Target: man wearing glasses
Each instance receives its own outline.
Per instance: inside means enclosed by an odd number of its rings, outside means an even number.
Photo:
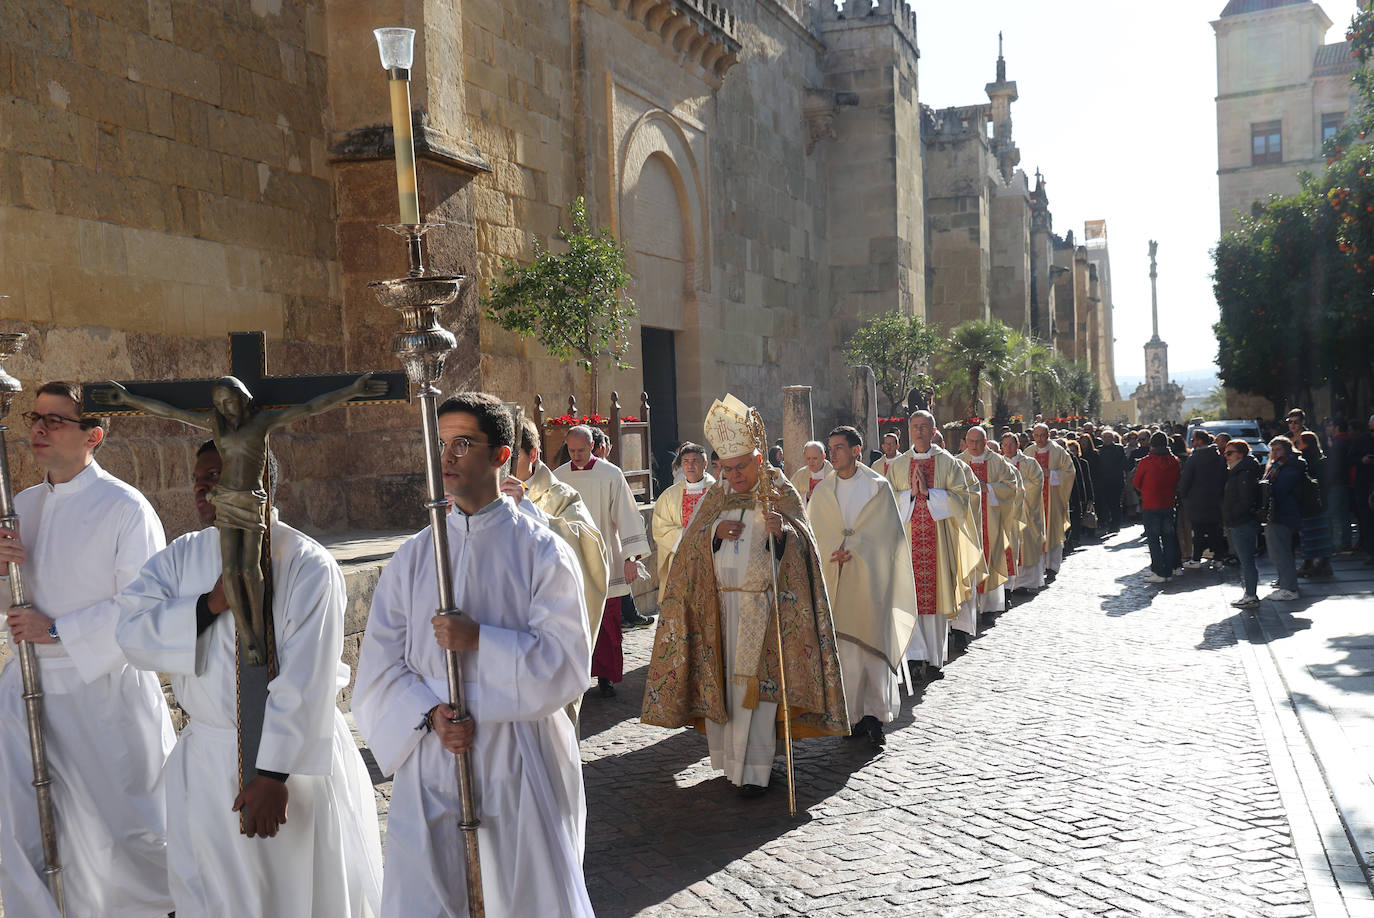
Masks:
[[[428,528],[406,541],[386,567],[376,587],[360,656],[352,705],[357,722],[383,773],[395,775],[387,829],[381,917],[454,915],[467,897],[459,821],[459,790],[453,754],[469,751],[481,822],[478,834],[487,915],[591,917],[582,868],[586,808],[577,738],[564,706],[585,691],[590,663],[590,641],[580,566],[567,542],[520,511],[499,491],[500,476],[516,442],[511,415],[497,398],[470,391],[450,398],[438,410],[438,433],[445,446],[442,463],[444,488],[454,507],[447,519],[450,570],[457,615],[435,615],[437,591],[433,539]],[[448,698],[445,650],[460,653],[471,718],[455,723]]]
[[[51,766],[67,914],[128,917],[161,914],[173,907],[168,890],[164,804],[160,775],[175,738],[157,675],[136,670],[127,662],[114,637],[119,613],[114,598],[166,542],[162,526],[149,502],[134,488],[105,472],[93,457],[105,437],[104,423],[78,418],[79,386],[50,381],[37,389],[34,410],[25,414],[35,461],[45,473],[44,481],[14,498],[23,533],[0,527],[0,565],[21,564],[32,607],[7,611],[6,624],[12,641],[31,641],[40,660],[44,693],[44,729]],[[0,676],[0,895],[9,914],[54,918],[58,914],[45,884],[19,667],[9,665]],[[0,589],[7,605],[9,589]]]

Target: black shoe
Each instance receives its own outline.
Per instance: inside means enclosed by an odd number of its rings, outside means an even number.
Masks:
[[[865,726],[862,719],[860,722],[853,724],[848,739],[856,739],[865,732]]]
[[[740,797],[746,799],[756,799],[765,795],[768,789],[767,785],[762,786],[751,784],[745,784],[740,786],[738,792]]]
[[[885,738],[882,724],[875,716],[869,715],[860,720],[860,725],[865,727],[866,733],[870,743],[875,749],[882,749],[885,745]]]
[[[646,616],[636,613],[622,617],[621,624],[622,631],[636,629],[645,628],[653,624],[655,620],[652,616]]]
[[[608,698],[616,696],[616,690],[613,684],[605,677],[598,677],[598,689],[600,697]]]
[[[924,666],[924,679],[928,682],[938,681],[944,678],[943,670],[927,662]]]
[[[1309,578],[1318,578],[1323,579],[1332,577],[1333,573],[1329,559],[1322,558],[1316,561],[1312,566],[1306,576]]]
[[[1050,584],[1054,582],[1057,577],[1057,570],[1049,570],[1047,569],[1045,573],[1045,578],[1046,584]]]

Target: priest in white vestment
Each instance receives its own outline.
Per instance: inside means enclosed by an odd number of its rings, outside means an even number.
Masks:
[[[1062,564],[1064,543],[1069,522],[1069,502],[1076,474],[1076,468],[1066,449],[1051,440],[1048,426],[1040,422],[1033,429],[1034,447],[1028,451],[1044,472],[1041,497],[1046,525],[1046,549],[1045,564],[1047,581],[1052,582]]]
[[[806,442],[803,448],[803,465],[789,478],[801,496],[803,507],[807,505],[814,489],[824,478],[833,472],[833,465],[826,459],[825,445],[815,440]]]
[[[582,497],[601,535],[609,576],[607,596],[598,632],[594,636],[591,675],[596,676],[601,696],[614,696],[614,686],[623,680],[622,621],[622,599],[631,593],[639,559],[649,553],[648,539],[637,504],[621,470],[610,462],[592,455],[592,430],[584,425],[569,428],[565,442],[571,459],[553,472],[558,480],[573,487]]]
[[[1014,559],[1015,571],[1011,583],[1013,592],[1029,593],[1045,587],[1045,537],[1042,495],[1044,472],[1038,462],[1021,450],[1019,438],[1009,432],[1002,437],[1003,455],[1017,470],[1021,488],[1018,519],[1020,527]]]
[[[905,654],[908,661],[925,661],[928,670],[940,671],[947,659],[949,624],[957,618],[961,606],[973,593],[974,578],[983,565],[976,519],[979,495],[972,476],[959,461],[932,441],[936,432],[934,415],[923,410],[913,413],[908,421],[912,448],[898,456],[887,474],[895,492],[911,550],[917,604],[919,643],[914,636]]]
[[[9,608],[10,588],[0,583],[10,639],[34,643],[42,681],[44,725],[67,915],[76,918],[146,918],[170,911],[162,769],[175,738],[158,677],[131,667],[114,638],[119,611],[114,597],[165,544],[164,530],[151,505],[137,490],[106,472],[92,457],[106,434],[96,420],[79,420],[80,386],[54,381],[38,388],[33,412],[26,414],[36,464],[45,472],[44,481],[15,495],[20,533],[0,529],[0,570],[8,573],[8,562],[20,562],[30,610]],[[20,669],[13,660],[0,675],[0,899],[10,918],[57,918],[58,913],[46,885]]]
[[[182,536],[148,562],[139,577],[120,594],[119,644],[133,664],[149,672],[170,673],[174,694],[190,718],[167,763],[168,863],[177,918],[218,918],[231,915],[370,918],[379,908],[382,870],[376,802],[368,772],[336,701],[349,679],[349,666],[342,659],[346,589],[338,564],[321,544],[281,522],[272,510],[272,606],[278,673],[269,684],[254,779],[241,788],[238,767],[236,631],[221,584],[220,532],[213,526]],[[216,509],[204,499],[218,479],[222,459],[211,440],[201,447],[192,480],[202,522],[213,523]],[[240,809],[249,834],[240,834]]]
[[[814,532],[835,626],[852,736],[865,735],[876,749],[885,746],[883,726],[895,719],[901,708],[897,674],[916,624],[916,602],[910,550],[889,480],[858,461],[863,449],[859,432],[849,425],[832,429],[827,439],[834,472],[817,486],[807,511]]]
[[[986,432],[982,426],[973,426],[965,435],[965,450],[958,456],[972,471],[980,489],[980,513],[979,522],[985,566],[985,576],[977,585],[976,605],[979,613],[1000,612],[1006,609],[1005,586],[1010,577],[1008,542],[1013,529],[1020,495],[1016,470],[1000,455],[988,448]]]
[[[689,441],[681,445],[677,450],[676,461],[682,472],[682,479],[664,491],[655,502],[651,523],[651,530],[656,554],[660,589],[666,584],[673,557],[698,505],[709,487],[715,483],[715,479],[706,473],[707,458],[705,448]]]
[[[893,462],[900,451],[900,441],[897,433],[890,431],[882,435],[881,444],[881,455],[871,464],[871,468],[881,475],[886,476]]]
[[[490,918],[592,916],[581,868],[586,812],[577,737],[564,706],[584,691],[591,655],[579,562],[566,542],[516,509],[498,490],[499,476],[515,437],[510,415],[496,397],[463,392],[441,405],[437,430],[444,443],[443,483],[455,506],[446,520],[450,548],[449,565],[458,615],[436,616],[437,586],[432,535],[429,528],[412,537],[398,551],[379,579],[362,645],[353,701],[356,720],[383,773],[395,775],[387,828],[382,918],[467,918],[468,906],[455,753],[469,750],[480,826],[478,834],[486,912]],[[445,650],[459,651],[470,719],[454,723],[448,700]]]

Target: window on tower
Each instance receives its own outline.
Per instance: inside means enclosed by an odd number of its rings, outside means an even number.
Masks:
[[[1321,141],[1324,143],[1337,134],[1343,125],[1346,117],[1344,113],[1337,112],[1335,113],[1324,113],[1321,117]]]
[[[1252,146],[1252,165],[1278,164],[1282,162],[1281,130],[1281,122],[1277,121],[1252,124],[1251,128]]]

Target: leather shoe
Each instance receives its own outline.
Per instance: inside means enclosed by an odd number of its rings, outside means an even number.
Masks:
[[[616,694],[616,690],[613,684],[605,677],[598,677],[598,687],[599,695],[604,698],[614,697]]]
[[[756,799],[763,796],[768,791],[768,786],[763,786],[752,784],[745,784],[739,787],[739,797],[746,799]]]

